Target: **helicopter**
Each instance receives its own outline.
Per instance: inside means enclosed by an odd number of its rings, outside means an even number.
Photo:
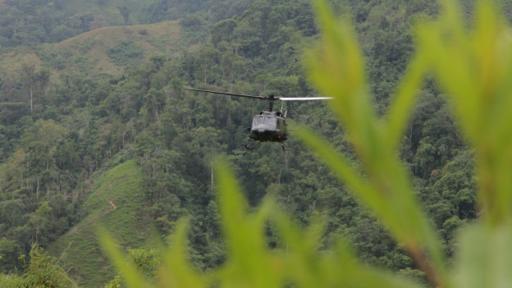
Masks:
[[[288,139],[286,119],[287,117],[287,111],[274,111],[274,102],[279,101],[283,101],[287,102],[294,101],[319,101],[332,99],[332,97],[283,97],[272,94],[268,96],[244,94],[195,88],[189,87],[185,87],[186,90],[208,93],[218,95],[232,96],[237,97],[253,99],[257,100],[268,101],[268,109],[261,112],[253,117],[252,124],[250,130],[249,138],[259,142],[275,142],[283,144]],[[245,147],[249,149],[248,146]]]

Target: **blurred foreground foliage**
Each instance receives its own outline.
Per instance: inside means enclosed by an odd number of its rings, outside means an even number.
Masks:
[[[311,80],[321,94],[333,96],[332,109],[342,125],[359,161],[354,162],[307,128],[294,126],[295,132],[351,191],[363,206],[367,207],[415,262],[416,268],[423,272],[423,283],[361,263],[344,240],[327,241],[323,236],[323,227],[321,219],[303,230],[268,199],[255,211],[250,211],[246,200],[242,196],[229,166],[223,160],[217,163],[218,200],[227,249],[226,261],[220,267],[204,272],[194,269],[187,253],[187,220],[180,221],[172,238],[171,248],[163,254],[155,277],[147,277],[130,258],[126,258],[106,232],[101,233],[101,241],[128,287],[428,287],[505,287],[512,282],[512,262],[507,245],[512,239],[511,221],[512,179],[509,174],[512,169],[512,114],[508,110],[512,103],[512,84],[511,29],[492,1],[477,1],[473,24],[469,25],[464,21],[463,12],[454,0],[441,1],[441,11],[437,20],[424,20],[418,24],[415,33],[416,50],[412,56],[406,73],[389,105],[388,112],[382,116],[376,111],[368,84],[363,57],[352,27],[348,22],[338,23],[324,0],[314,2],[322,36],[316,48],[307,53],[306,62]],[[479,193],[479,219],[460,230],[454,260],[447,261],[438,233],[422,208],[408,171],[400,157],[399,148],[415,106],[417,94],[428,76],[434,78],[445,93],[461,130],[472,150]],[[279,240],[269,241],[270,235]]]

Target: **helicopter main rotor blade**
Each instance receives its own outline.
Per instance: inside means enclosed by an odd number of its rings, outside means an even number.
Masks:
[[[27,103],[21,102],[0,102],[0,107],[3,106],[22,106],[26,104]]]
[[[218,91],[203,89],[198,89],[189,87],[185,87],[184,89],[192,91],[209,93],[219,95],[235,96],[236,97],[250,98],[264,100],[272,100],[267,97],[254,95],[245,94],[226,92]]]
[[[280,97],[276,99],[278,99],[282,101],[311,101],[326,100],[330,100],[334,98],[330,97]]]

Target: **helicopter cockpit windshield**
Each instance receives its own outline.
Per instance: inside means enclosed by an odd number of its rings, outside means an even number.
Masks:
[[[278,130],[278,120],[276,116],[272,113],[262,113],[262,114],[254,116],[251,130],[254,131],[262,132],[267,131],[274,131]]]

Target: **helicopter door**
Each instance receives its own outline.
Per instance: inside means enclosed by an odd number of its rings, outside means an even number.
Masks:
[[[284,119],[282,118],[277,118],[277,129],[275,129],[281,132],[286,132],[286,123]]]

